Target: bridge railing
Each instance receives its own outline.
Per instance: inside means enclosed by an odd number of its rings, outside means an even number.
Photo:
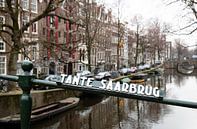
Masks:
[[[11,81],[18,82],[19,87],[23,90],[20,100],[20,109],[21,125],[21,129],[29,129],[30,127],[30,122],[32,106],[32,100],[30,92],[32,88],[33,85],[45,85],[50,87],[54,87],[68,89],[73,90],[84,91],[93,93],[98,94],[102,94],[111,96],[122,97],[131,99],[135,99],[159,103],[171,105],[192,108],[197,108],[197,102],[192,102],[179,100],[171,99],[163,97],[163,93],[158,97],[142,95],[134,94],[127,92],[126,92],[125,88],[124,91],[109,89],[101,87],[100,88],[101,83],[105,83],[104,82],[97,81],[91,83],[95,83],[93,87],[89,82],[88,86],[77,85],[73,83],[53,82],[44,80],[36,79],[35,76],[30,74],[31,71],[33,67],[33,64],[29,61],[25,60],[22,64],[22,68],[24,71],[24,75],[13,76],[11,75],[0,75],[0,79],[3,79]],[[90,81],[92,80],[87,80]]]

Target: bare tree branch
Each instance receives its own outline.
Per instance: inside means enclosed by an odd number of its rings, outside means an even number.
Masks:
[[[180,1],[181,0],[175,0],[173,1],[168,3],[167,6],[168,6],[172,4]]]
[[[50,1],[45,9],[41,14],[36,17],[32,19],[27,23],[23,26],[22,26],[21,30],[21,34],[31,25],[35,22],[36,22],[48,15],[49,13],[55,11],[58,7],[59,9],[58,5],[64,1],[62,0],[59,1],[51,0]],[[55,6],[56,4],[56,8]]]
[[[192,27],[192,26],[197,24],[197,22],[192,22],[194,23],[191,23],[188,25],[184,27],[179,29],[180,30],[173,31],[170,33],[174,33],[179,31],[184,30],[190,27]]]

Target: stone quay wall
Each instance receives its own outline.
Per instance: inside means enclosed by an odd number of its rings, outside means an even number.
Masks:
[[[75,91],[66,90],[60,89],[53,89],[49,90],[33,90],[31,91],[32,101],[32,109],[38,107],[43,106],[48,104],[53,103],[62,99],[64,99],[71,96],[79,96],[80,94],[79,92]],[[22,91],[18,91],[13,93],[12,92],[8,93],[1,93],[0,96],[0,118],[6,116],[15,114],[19,112],[20,112],[20,97],[22,93]]]

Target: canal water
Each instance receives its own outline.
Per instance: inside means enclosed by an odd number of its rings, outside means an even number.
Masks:
[[[155,103],[115,97],[99,96],[93,95],[90,97],[82,97],[80,104],[77,108],[45,120],[39,122],[31,125],[31,129],[197,129],[197,109],[186,108],[182,107],[172,106]],[[165,71],[165,75],[161,76],[152,77],[146,82],[153,86],[159,86],[163,87],[166,91],[166,97],[174,99],[192,101],[197,101],[197,71],[192,75],[184,75],[176,73],[176,71]],[[13,129],[17,129],[14,126]]]

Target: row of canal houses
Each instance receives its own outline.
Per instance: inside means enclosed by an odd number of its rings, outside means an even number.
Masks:
[[[106,9],[104,5],[100,5],[93,0],[65,0],[60,7],[53,12],[54,15],[48,16],[35,23],[25,31],[22,41],[28,45],[25,48],[26,56],[22,54],[18,55],[18,75],[21,71],[20,66],[21,61],[28,57],[34,64],[33,72],[38,75],[57,74],[61,73],[72,74],[78,71],[87,70],[90,64],[92,70],[97,67],[100,67],[106,70],[113,70],[124,66],[127,67],[133,66],[136,52],[136,33],[128,28],[126,22],[119,22],[119,19],[113,16],[111,9]],[[44,10],[50,0],[19,0],[20,3],[23,10],[20,16],[19,21],[21,25],[25,25],[32,17],[34,17]],[[6,53],[9,47],[3,40],[0,40],[0,74],[7,74],[7,60],[8,58]],[[141,45],[138,55],[138,63],[143,62],[141,61],[150,63],[153,60],[152,51],[142,51],[143,45]],[[0,17],[0,23],[10,22],[6,15],[2,13]],[[91,50],[90,59],[90,63],[88,63],[88,50]],[[0,1],[0,6],[2,7],[6,6],[4,1]],[[163,52],[163,58],[167,55]],[[118,61],[119,66],[116,65]]]

